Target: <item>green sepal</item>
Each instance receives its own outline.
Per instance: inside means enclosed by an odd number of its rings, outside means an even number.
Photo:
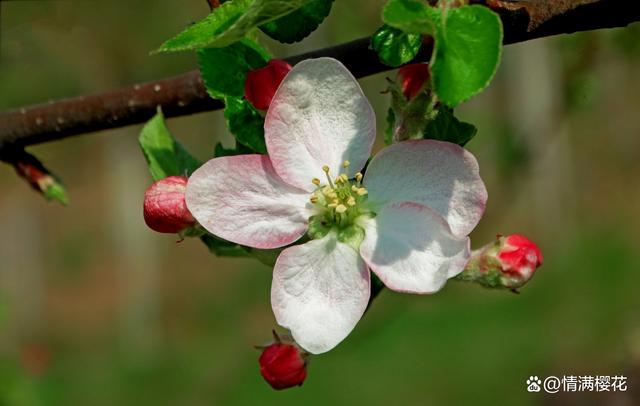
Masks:
[[[383,64],[393,67],[397,67],[407,63],[414,59],[418,53],[422,44],[422,36],[419,34],[409,34],[399,29],[386,25],[382,25],[371,38],[371,48],[377,53],[380,60]]]
[[[432,119],[433,109],[433,100],[427,88],[409,101],[405,98],[398,84],[390,80],[388,91],[391,96],[391,106],[387,118],[388,127],[385,136],[385,141],[388,143],[412,139],[419,139],[423,138],[423,130]]]
[[[333,226],[331,222],[325,219],[324,215],[316,215],[309,218],[309,225],[308,229],[307,234],[310,239],[320,239],[326,236],[331,230]]]
[[[394,111],[392,107],[389,107],[387,111],[386,124],[384,135],[384,141],[387,146],[393,143],[393,136],[395,125],[395,120],[396,120]]]
[[[244,39],[238,42],[223,48],[205,48],[197,50],[198,63],[203,82],[208,93],[214,99],[223,99],[227,97],[243,97],[247,73],[252,70],[264,67],[271,58],[270,54],[256,42],[248,39]]]
[[[259,27],[262,31],[270,37],[283,43],[294,43],[300,41],[305,38],[318,28],[318,27],[329,14],[334,0],[312,0],[302,7],[295,11]]]
[[[205,234],[200,237],[201,241],[209,248],[210,252],[218,256],[235,257],[246,257],[250,255],[246,248],[240,245],[221,239],[210,234]]]
[[[154,181],[160,180],[170,176],[188,176],[202,164],[188,152],[171,134],[166,126],[163,113],[159,107],[156,115],[145,124],[138,139],[140,147],[147,162],[149,170]]]
[[[228,129],[234,136],[239,143],[247,147],[256,153],[262,154],[266,154],[267,152],[264,136],[264,118],[245,98],[227,97],[225,100],[225,106],[224,115],[226,120]]]
[[[363,228],[357,225],[352,225],[343,229],[339,229],[337,235],[338,241],[349,245],[357,251],[359,251],[360,246],[365,236],[365,232]]]

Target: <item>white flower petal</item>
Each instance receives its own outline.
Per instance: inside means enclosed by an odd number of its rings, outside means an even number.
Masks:
[[[443,287],[447,279],[452,277],[463,271],[470,255],[468,238],[459,238],[454,236],[445,220],[435,211],[425,206],[410,202],[391,203],[378,212],[375,218],[362,221],[361,224],[365,230],[365,237],[360,247],[360,253],[373,272],[392,290],[413,293],[434,293]]]
[[[274,269],[271,296],[272,307],[278,323],[282,326],[289,329],[297,343],[309,352],[316,354],[325,352],[333,348],[351,332],[366,309],[370,294],[370,276],[368,268],[357,252],[350,246],[337,241],[335,233],[331,233],[324,238],[287,248],[280,254]]]
[[[306,206],[309,196],[308,192],[292,187],[281,180],[275,172],[267,156],[259,155],[240,155],[215,158],[206,163],[193,173],[189,179],[186,194],[187,207],[198,222],[208,231],[224,239],[247,246],[258,248],[275,248],[285,246],[299,239],[306,231],[310,214]]]
[[[478,223],[486,206],[487,192],[479,173],[477,161],[471,153],[452,143],[431,140],[402,141],[384,149],[373,158],[366,172],[364,183],[369,192],[369,202],[379,207],[392,202],[411,201],[428,206],[436,211],[447,220],[453,233],[458,236],[467,236]]]
[[[363,168],[370,155],[375,136],[375,113],[354,77],[339,61],[331,58],[307,59],[297,64],[282,82],[272,101],[265,120],[265,138],[268,151],[276,171],[287,183],[308,190],[313,190],[312,178],[326,179],[322,169],[323,165],[328,165],[334,177],[344,170],[340,165],[347,159],[351,164],[347,173],[351,176]]]

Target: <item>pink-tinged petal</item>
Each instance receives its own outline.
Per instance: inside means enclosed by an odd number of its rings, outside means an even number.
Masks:
[[[328,165],[334,177],[344,170],[340,165],[347,159],[351,164],[348,171],[351,176],[363,168],[370,155],[375,136],[375,114],[358,83],[348,70],[337,60],[330,58],[307,59],[297,64],[286,77],[278,89],[270,105],[265,121],[265,138],[268,151],[276,171],[287,183],[311,191],[316,187],[310,183],[312,178],[324,179],[323,165]]]
[[[338,242],[334,232],[323,238],[285,249],[278,258],[274,269],[271,296],[272,307],[277,321],[280,325],[290,330],[296,342],[304,349],[315,354],[326,352],[333,348],[351,332],[366,309],[370,294],[370,276],[368,268],[357,252],[351,246]]]
[[[305,233],[310,215],[306,206],[309,196],[307,192],[291,186],[282,181],[275,172],[268,157],[263,155],[240,155],[215,158],[207,162],[192,174],[187,185],[186,200],[188,208],[195,218],[206,230],[219,237],[240,244],[252,247],[265,249],[282,247],[296,241]]]
[[[381,209],[374,218],[360,222],[365,230],[365,237],[360,247],[360,253],[369,267],[390,289],[401,292],[427,294],[440,290],[448,279],[462,272],[470,256],[469,241],[467,237],[461,238],[454,236],[445,220],[435,211],[426,206],[411,202],[396,202]]]
[[[440,214],[449,224],[454,235],[467,236],[478,223],[485,209],[487,197],[487,191],[479,173],[478,163],[473,155],[456,144],[432,140],[417,140],[397,143],[384,149],[374,157],[367,169],[364,183],[369,192],[369,201],[375,206],[380,207],[392,202],[410,201],[428,206]]]

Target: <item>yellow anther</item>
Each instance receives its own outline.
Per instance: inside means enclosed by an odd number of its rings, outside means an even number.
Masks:
[[[320,184],[320,180],[317,178],[313,178],[312,181],[313,184],[317,186],[321,185]]]
[[[330,169],[329,166],[325,165],[322,168],[323,171],[328,174]]]
[[[314,195],[310,197],[310,199],[311,203],[316,204],[318,201],[318,197]]]
[[[331,187],[327,186],[326,186],[322,188],[322,193],[325,195],[327,195],[334,191],[333,190]]]
[[[335,208],[339,205],[335,203],[331,203],[327,205],[327,207],[331,208]]]
[[[350,196],[347,200],[347,205],[352,206],[356,205],[356,201],[354,197],[352,196]]]
[[[361,181],[363,177],[362,173],[358,172],[357,174],[356,172],[355,178],[357,182],[361,182]]]
[[[352,185],[351,189],[353,192],[357,192],[358,188],[356,185]]]
[[[347,207],[342,204],[339,204],[335,209],[337,213],[341,214],[347,211]]]
[[[335,179],[335,183],[338,184],[344,183],[344,182],[341,176],[340,176]]]
[[[357,193],[359,196],[363,196],[367,194],[369,192],[364,188],[360,188],[357,191]]]
[[[342,165],[344,168],[348,168],[350,164],[351,163],[347,160],[345,160]]]
[[[346,174],[342,174],[340,176],[339,174],[339,178],[343,181],[341,182],[346,183],[348,182],[348,176]]]

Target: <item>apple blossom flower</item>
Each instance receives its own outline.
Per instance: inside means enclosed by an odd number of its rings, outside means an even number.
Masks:
[[[343,340],[352,330],[366,309],[370,294],[370,269],[390,288],[397,291],[423,294],[436,292],[451,278],[463,270],[470,254],[468,235],[481,218],[488,197],[475,158],[461,147],[450,143],[428,140],[405,141],[385,148],[372,159],[364,175],[360,172],[369,159],[376,132],[374,112],[356,80],[340,62],[331,58],[317,58],[298,63],[285,78],[275,95],[266,116],[264,128],[268,155],[242,155],[214,158],[195,171],[188,181],[186,199],[189,210],[204,228],[219,237],[243,245],[263,249],[284,248],[274,266],[271,293],[272,307],[278,323],[291,331],[296,342],[310,353],[325,353]]]
[[[245,97],[257,110],[267,110],[277,89],[284,78],[292,68],[285,60],[271,59],[267,65],[261,68],[249,71],[245,83]]]
[[[185,198],[185,193],[187,185],[187,178],[179,176],[170,176],[154,183],[145,191],[143,209],[144,220],[148,227],[155,231],[162,233],[178,233],[197,224],[186,205]]]
[[[275,342],[263,347],[263,352],[259,358],[260,372],[263,377],[274,389],[279,390],[302,385],[307,375],[307,359],[309,355],[292,341],[286,337],[277,335],[274,330]]]

